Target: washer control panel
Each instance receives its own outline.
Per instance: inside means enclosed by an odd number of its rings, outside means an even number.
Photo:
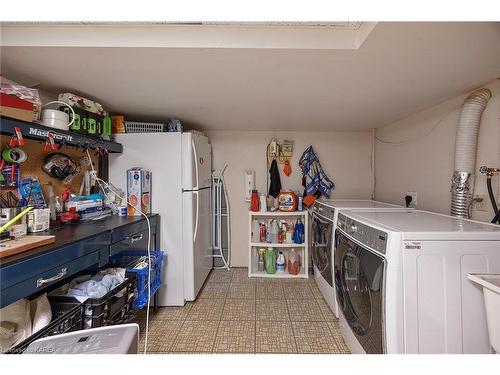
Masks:
[[[335,215],[335,209],[329,206],[323,204],[317,201],[313,203],[312,209],[313,213],[316,213],[332,221]]]
[[[350,236],[359,242],[376,251],[385,254],[387,246],[387,233],[347,217],[341,213],[339,213],[337,224],[337,227]]]

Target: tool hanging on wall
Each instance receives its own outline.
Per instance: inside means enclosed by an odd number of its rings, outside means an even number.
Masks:
[[[44,145],[43,151],[46,152],[51,150],[54,151],[58,148],[57,147],[55,143],[53,138],[53,134],[49,132],[47,135],[47,137],[46,141]]]
[[[69,156],[63,153],[58,152],[49,154],[45,159],[41,167],[43,171],[47,173],[50,177],[62,180],[64,180],[64,183],[70,183],[72,179],[79,169],[79,164],[75,163]]]
[[[14,127],[15,133],[11,138],[8,145],[10,147],[20,146],[24,146],[25,143],[22,134],[21,129],[18,127]]]
[[[15,127],[15,133],[8,142],[8,147],[2,150],[2,159],[0,163],[0,181],[2,185],[7,185],[16,186],[19,179],[19,165],[27,160],[28,156],[27,153],[19,146],[24,146],[25,143],[19,127]],[[4,182],[8,179],[7,183]]]

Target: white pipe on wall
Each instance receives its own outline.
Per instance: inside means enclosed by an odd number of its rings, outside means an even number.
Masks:
[[[465,218],[469,218],[469,206],[472,201],[475,176],[474,172],[476,162],[477,144],[480,122],[482,114],[492,94],[489,89],[478,89],[471,94],[465,99],[460,116],[456,137],[455,152],[455,166],[452,180],[451,193],[452,191],[451,206],[451,215]]]

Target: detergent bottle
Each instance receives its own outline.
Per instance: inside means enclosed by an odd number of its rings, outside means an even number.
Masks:
[[[265,267],[266,271],[268,274],[272,274],[276,273],[276,253],[272,247],[269,247],[266,252],[264,257],[265,263]]]
[[[260,208],[260,202],[258,192],[257,190],[252,190],[251,198],[251,202],[250,209],[252,212],[258,212]]]
[[[300,266],[301,268],[300,261],[300,257],[299,253],[292,248],[289,252],[288,254],[287,265],[288,273],[291,275],[297,275],[300,271]]]
[[[300,219],[298,219],[294,229],[294,242],[298,244],[300,244],[304,243],[304,226]]]
[[[276,263],[276,269],[278,273],[284,273],[286,265],[285,264],[285,258],[284,253],[283,251],[279,251]]]

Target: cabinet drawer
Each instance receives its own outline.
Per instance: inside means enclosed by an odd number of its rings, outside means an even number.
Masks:
[[[110,248],[109,255],[112,256],[120,252],[126,250],[141,249],[146,250],[148,245],[147,243],[148,241],[148,229],[132,234],[126,237],[122,240],[111,245]]]
[[[111,235],[111,242],[114,243],[121,241],[127,237],[132,233],[138,233],[143,231],[147,231],[148,227],[145,219],[140,219],[142,220],[132,223],[113,229]],[[155,232],[157,223],[159,218],[158,215],[156,215],[149,218],[152,232]]]
[[[49,272],[56,267],[61,266],[86,255],[100,250],[107,247],[110,242],[110,234],[106,233],[101,235],[90,238],[86,240],[75,242],[46,253],[42,253],[11,264],[8,264],[0,268],[0,286],[2,291],[11,286],[37,276],[45,272]],[[102,264],[104,260],[103,258],[100,263]]]
[[[2,290],[2,298],[1,305],[5,306],[23,297],[31,295],[73,275],[91,266],[99,263],[101,256],[101,251],[97,251],[76,259],[70,262],[57,266],[50,270],[41,273],[24,281]]]

